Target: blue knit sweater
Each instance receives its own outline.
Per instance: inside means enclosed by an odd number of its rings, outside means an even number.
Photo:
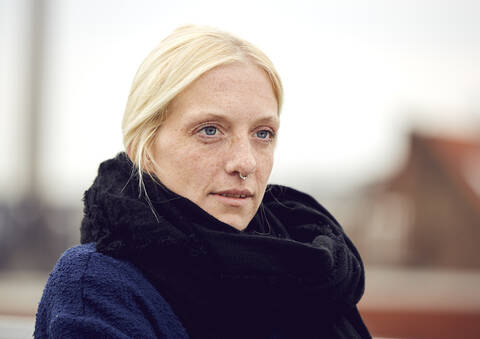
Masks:
[[[66,251],[57,263],[49,278],[38,309],[34,338],[188,338],[186,331],[166,301],[135,266],[127,262],[118,260],[97,252],[94,243],[74,247]]]

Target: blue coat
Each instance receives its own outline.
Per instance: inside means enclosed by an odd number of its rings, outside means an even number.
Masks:
[[[128,262],[115,259],[97,252],[93,243],[76,246],[66,251],[59,260],[49,278],[38,309],[34,337],[39,338],[188,338],[187,333],[167,302],[135,266]]]

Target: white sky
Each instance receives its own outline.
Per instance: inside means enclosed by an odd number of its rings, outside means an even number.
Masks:
[[[43,108],[45,119],[40,127],[44,133],[41,146],[44,161],[40,169],[47,199],[78,204],[81,194],[92,182],[99,162],[114,155],[122,149],[120,125],[124,107],[133,75],[146,54],[164,37],[179,25],[189,23],[212,25],[231,32],[254,43],[267,53],[276,65],[285,86],[285,98],[276,163],[272,178],[273,182],[293,185],[307,190],[312,185],[302,184],[300,179],[312,174],[319,180],[314,186],[325,185],[325,189],[344,189],[386,174],[400,164],[405,154],[409,128],[416,125],[425,130],[462,134],[480,130],[480,2],[476,1],[259,1],[189,1],[49,0]],[[26,1],[0,0],[0,44],[2,60],[0,91],[0,141],[5,155],[0,158],[1,184],[6,192],[19,192],[15,181],[22,176],[22,164],[9,161],[22,151],[21,116],[22,42]]]

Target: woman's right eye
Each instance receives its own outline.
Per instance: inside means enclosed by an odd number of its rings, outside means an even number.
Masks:
[[[199,131],[208,136],[213,136],[217,134],[217,128],[214,126],[205,126]]]

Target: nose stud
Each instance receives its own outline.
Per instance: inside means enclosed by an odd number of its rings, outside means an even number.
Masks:
[[[244,181],[247,179],[248,175],[244,175],[246,176],[242,175],[239,171],[239,177]]]

